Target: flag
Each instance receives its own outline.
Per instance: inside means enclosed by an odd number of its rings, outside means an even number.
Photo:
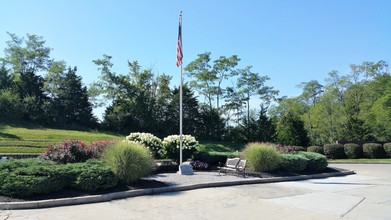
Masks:
[[[182,48],[182,17],[182,10],[180,13],[179,20],[179,24],[178,37],[177,48],[176,63],[177,67],[181,66],[182,64],[183,53]]]

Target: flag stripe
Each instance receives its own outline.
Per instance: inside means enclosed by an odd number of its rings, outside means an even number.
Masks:
[[[182,50],[182,13],[181,11],[179,18],[179,24],[178,37],[177,48],[176,63],[177,67],[181,66],[182,64],[183,53]]]

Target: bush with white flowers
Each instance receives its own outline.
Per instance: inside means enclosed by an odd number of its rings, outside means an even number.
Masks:
[[[173,159],[174,161],[179,162],[180,142],[180,136],[178,135],[170,135],[163,139],[164,155],[165,157],[169,159]],[[193,136],[189,135],[182,135],[182,153],[183,161],[187,161],[186,160],[191,158],[198,150],[198,141]]]
[[[144,133],[137,132],[133,133],[130,133],[130,135],[125,137],[125,141],[129,143],[137,143],[142,145],[150,150],[154,158],[159,159],[162,157],[163,153],[163,144],[161,140],[157,137],[149,133]]]

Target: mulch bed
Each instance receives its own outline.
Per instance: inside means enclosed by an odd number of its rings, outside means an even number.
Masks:
[[[116,192],[126,191],[131,190],[152,188],[156,188],[168,186],[168,185],[162,182],[154,180],[148,179],[142,179],[134,183],[129,186],[122,184],[120,184],[115,187],[111,189],[97,191],[92,193],[81,191],[69,188],[67,188],[61,191],[49,194],[43,195],[37,195],[26,198],[20,199],[22,198],[16,198],[4,196],[0,196],[0,202],[15,202],[32,201],[52,199],[56,199],[74,197],[84,196],[91,195],[99,195]],[[249,171],[251,172],[246,173],[246,174],[258,177],[265,178],[277,177],[292,176],[305,175],[316,174],[320,172],[308,172],[308,171],[299,174],[283,171],[279,171],[268,173],[263,172],[259,173]],[[322,173],[338,172],[343,169],[331,168],[329,167],[321,172]]]

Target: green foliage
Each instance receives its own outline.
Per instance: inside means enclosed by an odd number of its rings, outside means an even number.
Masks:
[[[121,181],[129,184],[139,179],[144,176],[148,175],[152,170],[153,160],[151,156],[151,152],[146,148],[138,144],[134,143],[129,143],[122,142],[113,145],[107,148],[104,152],[102,156],[103,160],[110,166],[119,179]]]
[[[391,157],[391,143],[385,143],[383,146],[384,149],[388,156],[389,157]]]
[[[13,92],[10,90],[4,90],[0,89],[0,117],[1,121],[17,121],[21,119],[21,104],[18,95]]]
[[[367,144],[363,144],[363,153],[365,157],[372,158],[384,158],[386,155],[386,153],[384,149],[381,144],[373,143],[365,143]]]
[[[325,156],[330,159],[341,159],[346,158],[346,154],[345,154],[343,145],[339,144],[327,144],[323,147],[325,155]]]
[[[348,143],[344,145],[344,151],[347,157],[350,159],[360,158],[363,153],[363,151],[362,147],[357,144],[352,143]]]
[[[298,154],[279,154],[279,156],[281,160],[280,167],[284,170],[291,172],[300,172],[306,169],[307,165],[307,159],[304,157]]]
[[[244,148],[243,155],[244,157],[247,161],[252,169],[257,172],[264,172],[273,171],[279,168],[280,164],[280,157],[278,156],[278,152],[275,146],[268,144],[255,143],[251,143],[247,145],[246,144],[245,150]]]
[[[72,174],[72,178],[69,185],[73,188],[84,191],[92,192],[103,189],[108,189],[113,187],[117,185],[118,181],[117,176],[113,172],[110,167],[106,166],[102,162],[94,160],[90,160],[84,163],[78,163],[68,164],[68,169],[70,169],[68,172]]]
[[[323,147],[319,146],[310,146],[307,148],[307,152],[312,152],[321,154],[325,154],[324,153]]]
[[[197,160],[204,162],[212,166],[216,166],[220,164],[221,163],[225,163],[228,157],[229,158],[240,157],[239,152],[219,152],[211,151],[207,152],[203,151],[204,152],[200,152],[194,155],[194,159]]]
[[[307,131],[305,130],[303,121],[292,111],[288,110],[289,111],[285,112],[279,121],[277,125],[277,138],[279,142],[280,143],[284,145],[291,145],[308,146],[309,140],[307,136]]]
[[[326,169],[328,165],[327,158],[323,155],[318,153],[312,152],[299,152],[298,154],[301,156],[305,157],[307,160],[307,170],[312,170],[317,171]]]
[[[8,196],[19,197],[26,197],[37,194],[45,194],[61,190],[67,185],[68,181],[68,176],[67,176],[64,168],[49,162],[42,162],[37,159],[30,159],[12,160],[13,159],[0,163],[0,178],[0,194]]]
[[[63,164],[59,164],[49,161],[43,161],[36,158],[31,159],[21,159],[19,160],[11,159],[0,163],[0,194],[15,197],[28,197],[34,195],[51,193],[54,192],[59,191],[68,186],[77,189],[87,191],[95,191],[101,189],[107,189],[113,187],[117,184],[117,178],[110,168],[106,166],[101,162],[97,161],[88,161],[84,163]]]
[[[180,152],[180,136],[178,135],[171,135],[164,138],[163,141],[164,150],[164,154],[167,159],[171,159],[177,162],[179,162]],[[198,142],[193,136],[189,135],[182,135],[182,157],[183,161],[185,161],[193,157],[198,150]]]
[[[129,143],[137,143],[142,145],[147,148],[151,151],[154,158],[158,159],[162,158],[163,152],[163,144],[162,140],[155,136],[149,133],[143,133],[137,132],[135,133],[130,133],[130,135],[126,136],[125,140]]]

